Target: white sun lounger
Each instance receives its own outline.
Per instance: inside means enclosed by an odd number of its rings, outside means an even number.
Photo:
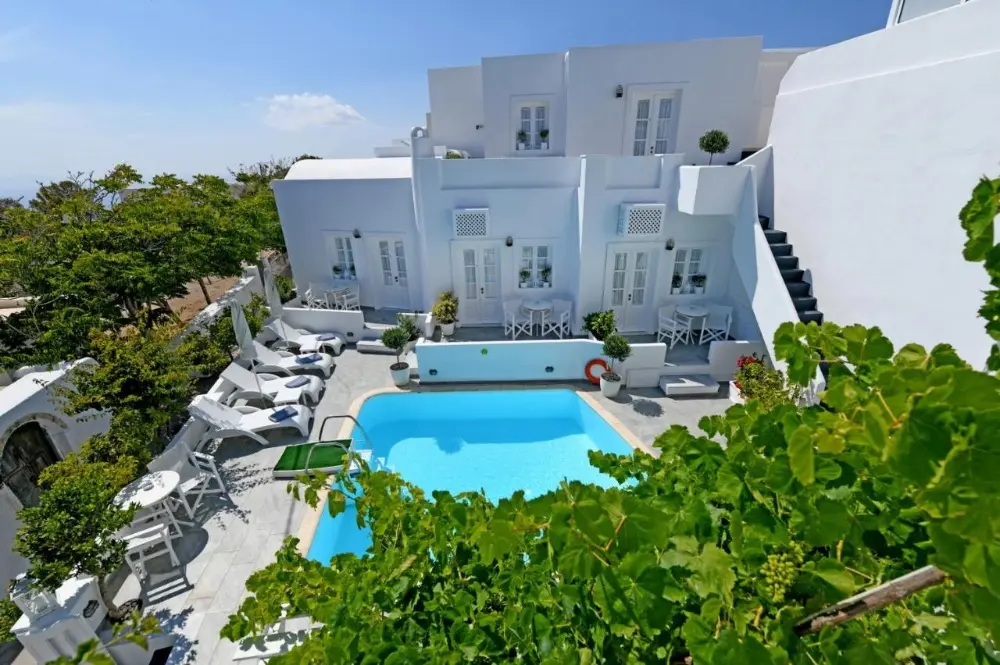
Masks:
[[[236,389],[229,397],[225,404],[232,406],[237,399],[267,399],[276,405],[299,404],[316,405],[319,401],[323,386],[322,380],[313,375],[301,375],[295,378],[281,377],[268,373],[255,373],[233,362],[222,372],[221,377],[236,386]],[[307,381],[306,385],[290,387],[286,384],[301,380]]]
[[[275,429],[294,427],[306,438],[309,434],[309,428],[313,415],[311,408],[300,405],[292,407],[298,412],[289,418],[276,422],[270,418],[279,408],[262,409],[246,406],[230,407],[210,399],[204,395],[198,395],[193,399],[188,408],[191,415],[209,425],[210,429],[205,438],[223,438],[243,436],[253,439],[262,445],[268,445],[268,441],[260,433]]]
[[[320,358],[315,362],[304,364],[297,361],[298,355],[286,351],[269,349],[259,342],[254,341],[254,348],[257,356],[255,360],[257,372],[268,372],[281,375],[290,375],[294,373],[300,373],[318,369],[322,371],[325,377],[329,378],[332,373],[334,364],[334,358],[328,354],[319,353]]]
[[[339,355],[346,343],[345,337],[339,333],[311,333],[305,330],[294,328],[284,323],[273,321],[264,326],[278,337],[278,341],[275,346],[283,345],[303,353],[319,352],[324,351],[335,355]]]

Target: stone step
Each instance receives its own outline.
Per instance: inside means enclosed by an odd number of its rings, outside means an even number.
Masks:
[[[786,286],[790,295],[794,298],[797,297],[808,296],[811,292],[811,285],[807,282],[801,280],[795,281],[786,281]]]
[[[764,230],[768,229],[770,225],[770,218],[763,215],[759,215],[758,218],[759,223]]]
[[[773,256],[777,257],[780,256],[791,256],[792,254],[793,246],[788,243],[771,243],[770,248]]]
[[[787,233],[783,231],[770,229],[764,231],[764,234],[769,244],[785,243],[787,239]]]
[[[719,382],[708,375],[668,375],[660,377],[659,386],[666,396],[698,395],[716,395],[719,391]]]
[[[823,316],[822,312],[814,310],[807,311],[798,311],[800,321],[807,323],[814,322],[821,325],[823,321]]]
[[[781,275],[786,283],[791,282],[801,281],[804,275],[804,270],[800,269],[789,269],[785,270],[780,270]]]
[[[798,267],[799,258],[795,256],[777,256],[779,257],[774,257],[779,269],[794,269]]]
[[[807,296],[803,297],[793,297],[792,300],[796,310],[800,312],[809,311],[814,311],[817,304],[817,299],[814,297]]]

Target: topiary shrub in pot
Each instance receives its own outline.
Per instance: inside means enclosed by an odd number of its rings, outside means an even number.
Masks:
[[[390,367],[393,383],[398,387],[406,386],[409,382],[410,378],[409,364],[400,360],[406,346],[410,340],[410,335],[408,331],[400,327],[394,327],[384,330],[380,337],[382,344],[393,351],[396,356],[396,361]]]
[[[602,353],[609,359],[609,370],[601,375],[600,380],[601,391],[604,396],[610,398],[616,397],[620,390],[622,377],[614,371],[616,363],[622,362],[631,355],[631,346],[625,337],[616,333],[607,337],[604,341]]]
[[[449,336],[454,334],[458,311],[458,301],[452,291],[444,291],[439,295],[437,300],[431,310],[432,317],[441,325],[442,335]]]
[[[715,155],[724,153],[730,148],[730,140],[726,132],[718,129],[710,129],[699,140],[699,148],[710,155],[710,160],[710,166]]]

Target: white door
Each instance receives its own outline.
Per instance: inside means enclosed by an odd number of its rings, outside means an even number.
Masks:
[[[632,148],[632,155],[637,156],[661,154],[668,154],[670,147],[669,142],[672,116],[674,111],[674,101],[672,96],[664,95],[644,95],[637,98],[634,108],[634,117]]]
[[[463,325],[497,325],[502,323],[502,310],[500,272],[500,245],[496,243],[454,243],[452,262],[454,273],[453,278],[454,290],[459,299],[459,319]]]
[[[606,277],[604,301],[604,309],[614,311],[619,330],[623,332],[638,332],[650,329],[652,318],[652,280],[655,273],[655,254],[649,247],[631,248],[613,244],[609,248],[606,267]]]
[[[378,272],[374,280],[379,292],[378,302],[380,307],[406,309],[410,308],[410,276],[404,243],[401,238],[375,238],[375,248],[378,255],[378,260],[376,264]]]

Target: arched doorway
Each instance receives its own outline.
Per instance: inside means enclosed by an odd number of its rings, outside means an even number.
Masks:
[[[38,480],[42,470],[60,460],[49,435],[38,422],[32,421],[22,425],[12,432],[5,444],[0,462],[0,482],[9,487],[24,507],[38,505],[40,493]]]

